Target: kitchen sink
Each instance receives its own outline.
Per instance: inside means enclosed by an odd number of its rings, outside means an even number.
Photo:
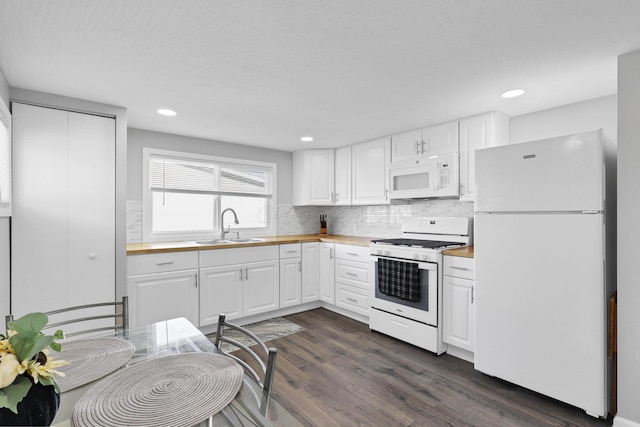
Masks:
[[[194,243],[204,245],[209,245],[226,244],[231,243],[230,240],[226,239],[213,239],[209,240],[197,241]]]
[[[262,242],[266,241],[266,239],[258,238],[239,238],[235,239],[229,239],[229,242],[232,243],[245,243],[258,242]]]
[[[197,244],[204,245],[232,244],[248,243],[257,242],[263,242],[267,239],[257,238],[237,238],[235,239],[217,239],[198,241],[194,242]]]

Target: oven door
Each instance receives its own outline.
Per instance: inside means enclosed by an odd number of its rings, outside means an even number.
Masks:
[[[378,261],[386,257],[371,255],[370,276],[372,278],[371,295],[371,305],[372,309],[376,309],[404,317],[433,326],[438,326],[438,263],[412,261],[393,258],[386,258],[391,260],[415,264],[418,264],[420,295],[420,301],[411,301],[383,293],[380,289],[381,285],[378,273]]]

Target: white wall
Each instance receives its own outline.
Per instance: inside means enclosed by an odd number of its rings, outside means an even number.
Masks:
[[[640,394],[640,340],[638,336],[640,329],[640,281],[638,270],[640,231],[638,216],[640,209],[640,190],[638,186],[640,179],[640,168],[637,163],[640,158],[640,86],[637,79],[640,74],[640,50],[618,57],[618,134],[619,138],[618,187],[618,220],[619,224],[618,245],[618,385],[618,412],[614,420],[614,427],[640,426],[640,406],[637,401]]]
[[[4,102],[8,109],[9,105],[9,97],[10,91],[8,83],[1,69],[0,70],[0,101]]]

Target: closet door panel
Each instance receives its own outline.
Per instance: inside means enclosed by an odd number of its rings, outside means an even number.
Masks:
[[[37,310],[46,311],[66,305],[66,292],[60,292],[59,284],[65,284],[68,278],[67,251],[68,242],[67,203],[67,115],[65,111],[14,103],[12,115],[13,139],[13,194],[12,241],[12,312],[18,316]]]
[[[69,273],[69,300],[72,305],[83,304],[99,301],[115,300],[115,119],[72,112],[68,113],[69,125],[68,151],[69,167],[68,217],[69,227],[68,231],[70,268]]]

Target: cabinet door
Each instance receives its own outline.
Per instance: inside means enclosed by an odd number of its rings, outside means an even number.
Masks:
[[[320,300],[331,304],[335,304],[335,272],[334,255],[335,253],[334,244],[330,243],[320,243],[319,264],[320,295]]]
[[[388,162],[390,158],[390,138],[384,138],[379,140],[352,145],[352,177],[353,179],[352,204],[359,205],[389,204],[387,185],[388,175]]]
[[[427,155],[434,155],[440,153],[453,153],[458,152],[458,121],[457,121],[432,126],[422,129],[422,139],[421,144],[422,154]]]
[[[301,300],[303,303],[308,302],[320,300],[320,278],[319,265],[320,243],[302,243],[302,291]]]
[[[289,258],[287,259],[280,260],[280,307],[294,306],[301,303],[301,269],[301,258]]]
[[[270,261],[258,262],[244,265],[243,298],[244,316],[248,316],[279,309],[279,261]]]
[[[473,352],[474,350],[475,330],[474,311],[474,296],[473,294],[474,282],[470,280],[451,277],[449,276],[443,276],[443,341],[459,348]]]
[[[334,202],[334,150],[311,150],[307,152],[306,165],[307,165],[305,177],[307,188],[308,200],[308,204],[313,205],[332,205]]]
[[[128,287],[130,322],[132,327],[139,326],[178,317],[184,317],[194,324],[198,323],[198,303],[197,270],[185,270],[181,271],[134,276],[128,277]]]
[[[228,266],[201,268],[200,272],[199,327],[217,323],[219,314],[226,314],[228,320],[241,317],[242,315],[243,304],[242,279],[244,272],[242,265],[232,265]]]
[[[391,156],[391,161],[394,162],[404,160],[419,158],[422,154],[422,138],[420,130],[414,130],[406,132],[391,136],[391,145],[392,149]]]
[[[474,201],[475,197],[475,151],[479,149],[509,144],[509,118],[501,114],[492,112],[471,117],[460,120],[460,134],[459,138],[460,150],[460,201]]]
[[[351,169],[352,165],[351,146],[339,148],[335,150],[335,205],[350,205],[352,202],[352,173]]]

